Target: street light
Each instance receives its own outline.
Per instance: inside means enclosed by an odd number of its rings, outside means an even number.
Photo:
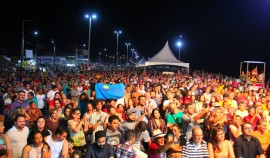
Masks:
[[[34,39],[36,39],[35,52],[35,58],[37,66],[38,66],[38,56],[36,55],[38,55],[37,51],[38,47],[37,49],[38,39],[38,32],[36,31],[35,30],[34,34],[36,38]]]
[[[90,54],[91,40],[91,24],[92,18],[95,19],[98,17],[94,14],[90,16],[87,14],[84,16],[87,18],[89,18],[89,34],[88,45],[89,43],[88,48],[88,57],[87,55],[88,61],[87,61],[89,65],[90,61]]]
[[[51,42],[53,45],[53,66],[55,69],[55,41],[52,40]]]
[[[178,58],[180,62],[180,48],[182,44],[181,41],[182,35],[179,36],[179,42],[178,40],[177,45],[179,48],[179,57]]]
[[[131,60],[133,63],[133,51],[136,49],[132,48],[134,49],[131,49],[132,53],[132,57]]]
[[[117,36],[117,46],[116,59],[116,66],[118,66],[118,42],[119,34],[121,34],[123,32],[119,30],[120,31],[114,31],[114,32]]]
[[[125,44],[127,47],[127,55],[126,62],[128,65],[128,48],[130,44],[131,43],[125,43]]]
[[[22,41],[21,46],[21,65],[20,65],[22,69],[23,64],[23,60],[24,48],[24,38],[25,40],[24,31],[24,26],[25,22],[32,22],[35,20],[24,20],[23,18],[22,23],[22,37],[21,41],[22,39],[21,43]]]

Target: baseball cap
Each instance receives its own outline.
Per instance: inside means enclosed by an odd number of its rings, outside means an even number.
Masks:
[[[127,116],[131,114],[137,112],[133,109],[128,109],[126,114]]]

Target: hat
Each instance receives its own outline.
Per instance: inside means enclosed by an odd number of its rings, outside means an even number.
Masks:
[[[127,116],[131,114],[137,112],[133,109],[128,109],[126,114]]]
[[[164,137],[166,134],[162,133],[160,129],[155,129],[157,130],[152,131],[152,138]]]

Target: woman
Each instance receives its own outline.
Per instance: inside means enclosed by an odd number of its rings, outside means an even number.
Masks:
[[[27,113],[29,116],[30,117],[29,122],[29,128],[31,128],[31,127],[34,123],[34,122],[39,116],[43,116],[43,115],[40,109],[37,108],[35,102],[30,102],[30,108]]]
[[[11,144],[10,140],[8,136],[4,134],[4,131],[5,127],[2,121],[0,121],[0,152],[8,158],[11,158]]]
[[[167,156],[170,158],[181,158],[182,146],[181,144],[185,144],[185,138],[184,140],[182,136],[181,138],[181,130],[179,125],[178,124],[174,124],[172,127],[172,133],[168,134],[167,142],[171,142],[174,138],[174,143],[170,146],[167,152]]]
[[[47,137],[52,135],[52,133],[48,128],[47,130],[46,120],[45,122],[45,117],[43,116],[39,116],[35,121],[34,125],[32,127],[33,132],[35,130],[41,132],[44,139],[46,140]]]
[[[88,117],[85,117],[85,118],[81,120],[80,117],[81,114],[79,109],[73,109],[71,115],[72,117],[73,118],[68,121],[68,125],[70,137],[74,142],[74,147],[72,148],[77,149],[83,151],[86,149],[86,141],[84,132],[87,132],[88,130]]]
[[[81,93],[83,94],[80,94],[79,103],[78,102],[79,109],[83,117],[84,113],[85,114],[88,101],[89,101],[87,95],[85,93]]]
[[[150,131],[152,131],[156,129],[159,129],[163,132],[161,133],[167,134],[167,129],[168,131],[165,121],[160,117],[160,113],[158,109],[154,109],[151,114],[151,116],[149,122]]]
[[[213,127],[211,133],[210,139],[208,145],[209,157],[212,158],[221,158],[219,157],[226,158],[235,158],[235,157],[232,145],[229,140],[225,140],[225,132],[222,126],[216,125],[218,126]]]
[[[20,106],[16,107],[11,116],[11,119],[12,123],[13,123],[16,116],[16,115],[21,114],[23,114],[25,118],[26,124],[28,127],[29,123],[30,117],[27,113],[25,109]]]
[[[88,102],[86,112],[83,117],[84,118],[89,118],[87,119],[88,123],[88,132],[86,133],[86,137],[87,141],[89,141],[90,143],[91,137],[92,133],[93,135],[92,124],[90,124],[91,116],[92,115],[94,111],[93,106],[91,102]]]
[[[124,110],[124,106],[122,104],[118,104],[116,110],[116,112],[120,114],[121,115],[123,120],[125,121],[126,119],[126,114]]]
[[[64,105],[65,106],[69,104],[70,104],[71,100],[67,98],[66,94],[64,93],[61,94],[62,101]]]
[[[22,152],[22,158],[50,158],[50,149],[49,145],[45,142],[41,132],[37,131],[32,131],[29,136],[28,138],[28,142],[26,146],[24,148]]]
[[[124,122],[124,119],[123,119],[121,114],[117,112],[115,108],[113,106],[109,106],[108,109],[108,117],[112,116],[113,115],[119,116],[118,117],[120,121],[120,122]]]
[[[73,109],[74,109],[78,108],[78,101],[76,100],[71,100],[70,104],[72,108]]]
[[[67,121],[70,119],[71,115],[72,108],[68,105],[66,106],[65,106],[63,114],[61,116],[60,121],[60,125],[63,125],[67,127]]]
[[[49,118],[46,119],[47,127],[50,131],[51,129],[52,134],[54,134],[56,130],[59,126],[60,118],[59,120],[58,114],[58,110],[55,108],[51,109],[50,108],[49,114]]]
[[[199,98],[199,100],[195,102],[196,108],[195,109],[196,113],[200,113],[203,108],[204,110],[205,100],[205,96],[203,95],[201,95],[197,98]]]

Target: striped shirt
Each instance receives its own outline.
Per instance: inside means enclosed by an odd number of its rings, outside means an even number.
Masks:
[[[207,144],[203,139],[202,141],[197,147],[192,140],[191,140],[187,142],[186,146],[183,146],[182,157],[183,158],[207,158],[209,157],[209,153],[207,148]]]

